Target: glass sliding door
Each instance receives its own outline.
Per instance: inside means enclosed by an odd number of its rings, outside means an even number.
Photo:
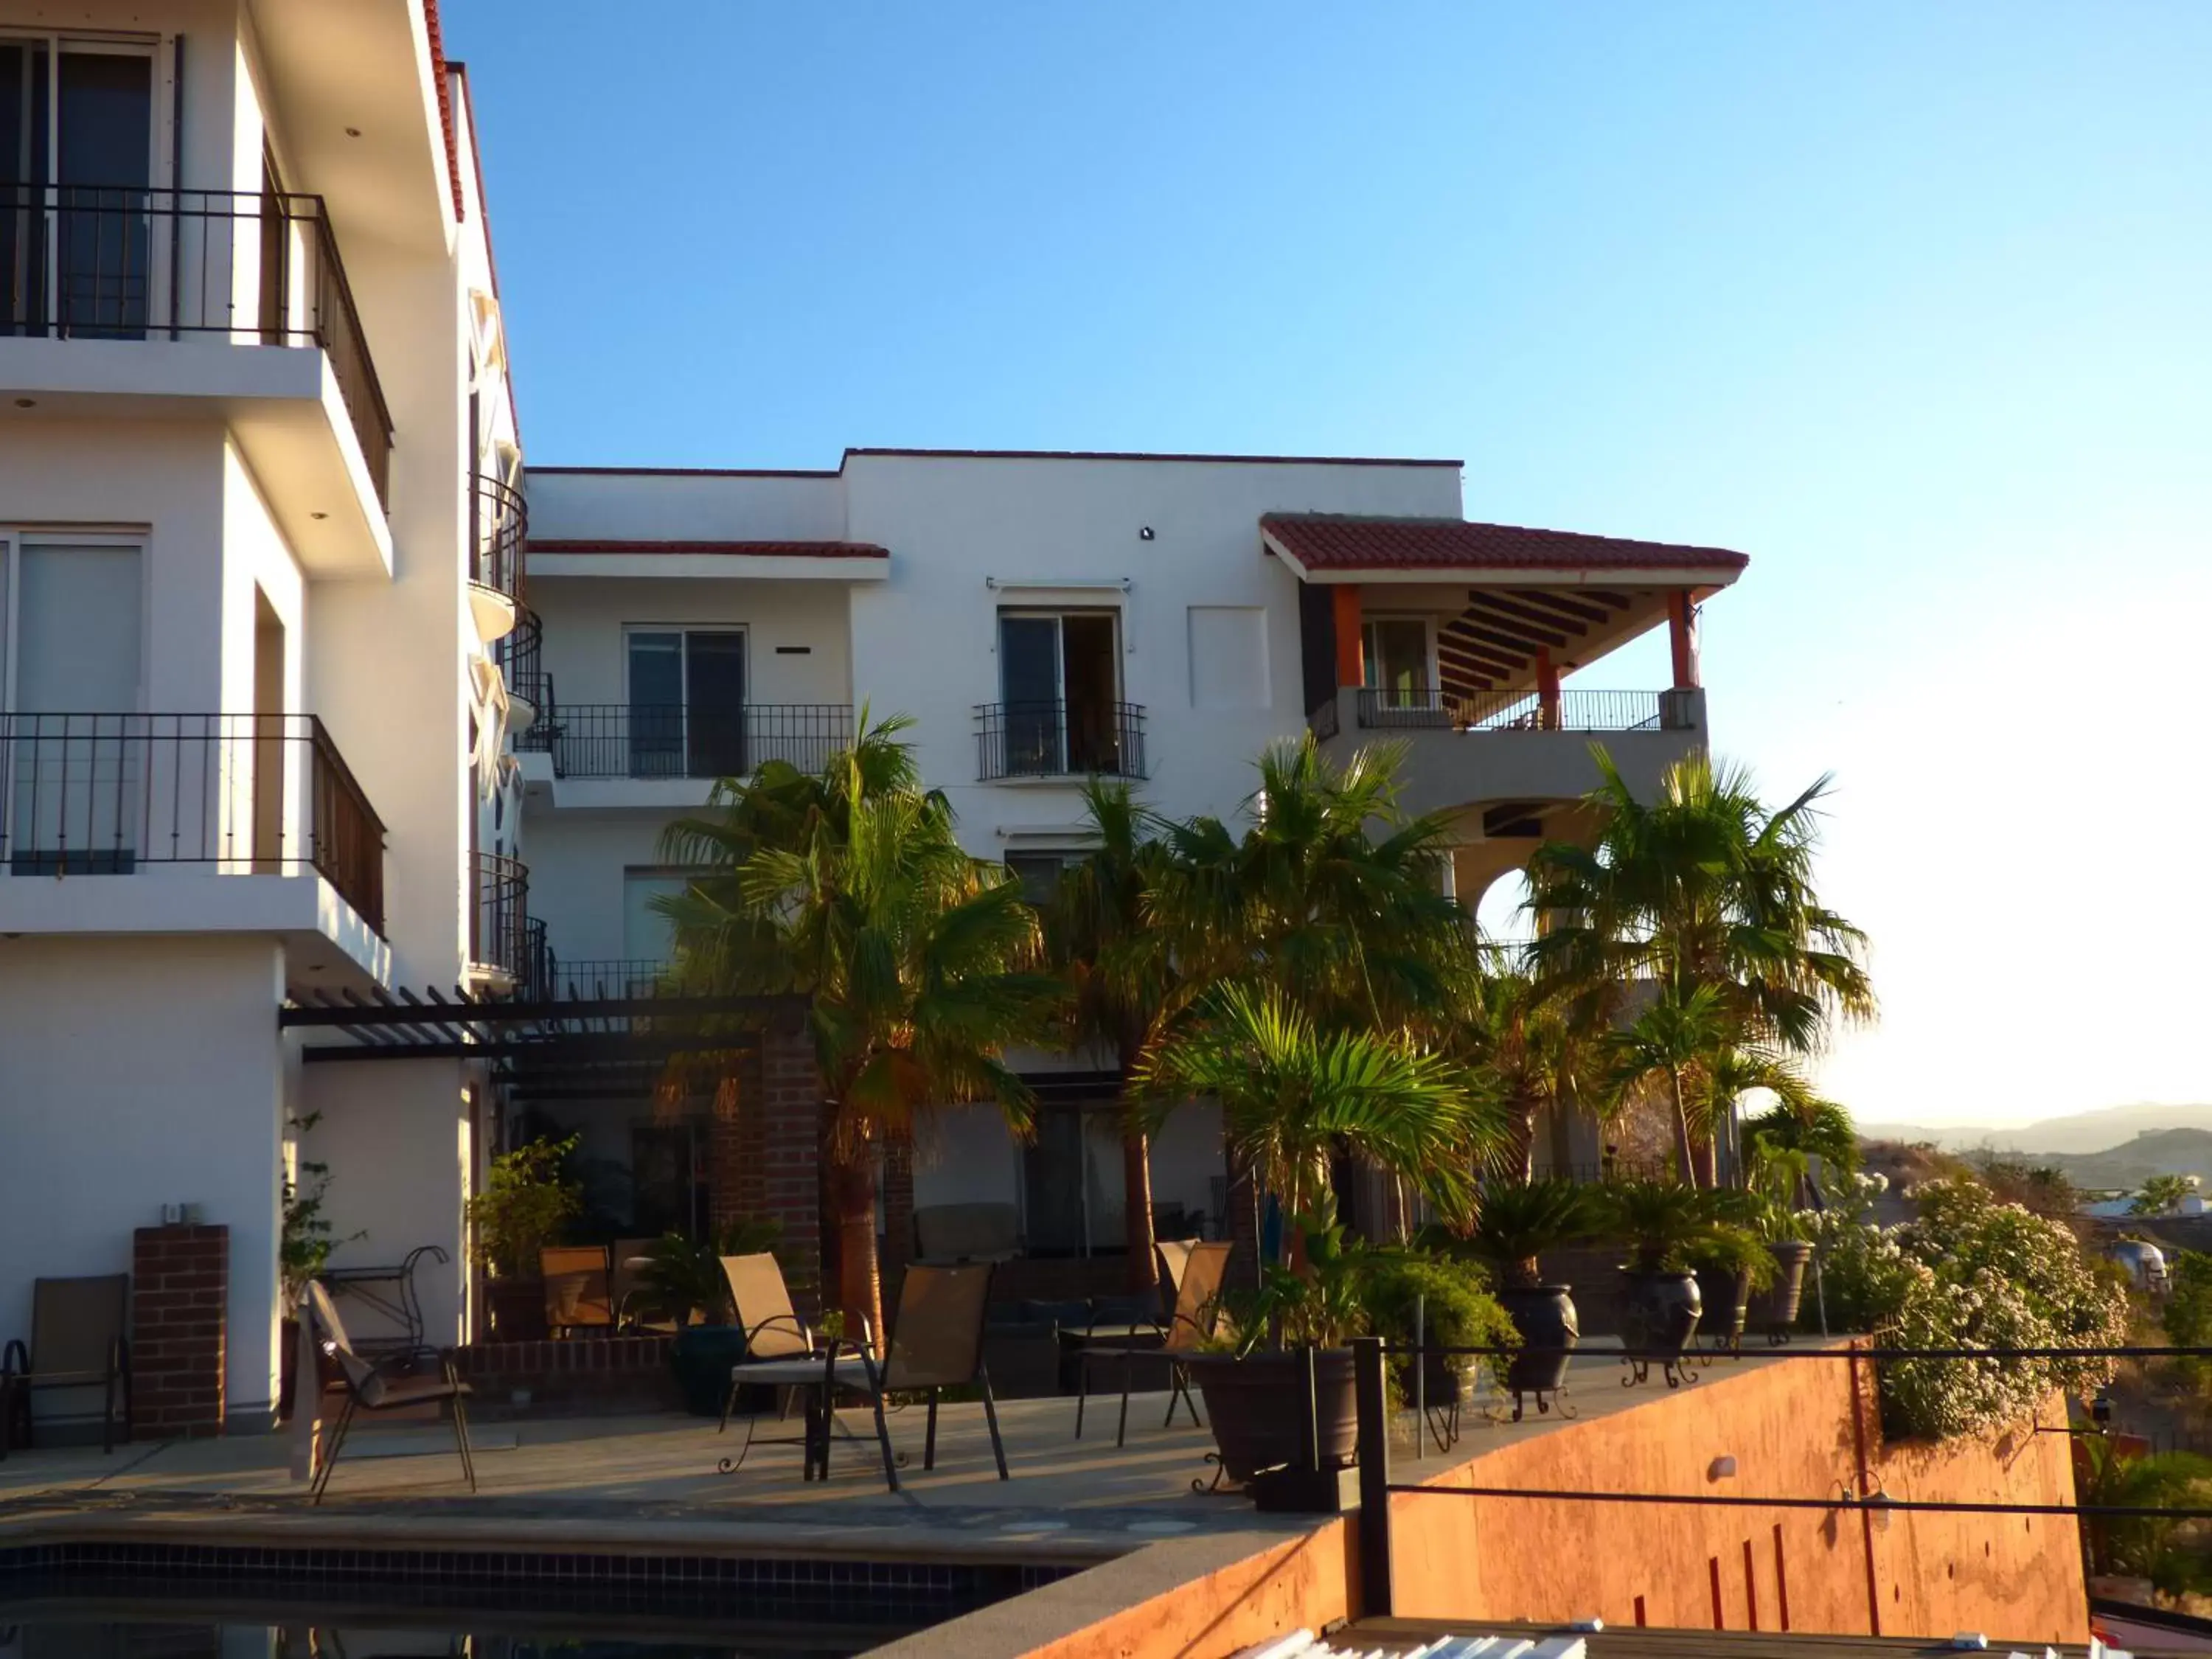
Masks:
[[[166,275],[155,268],[153,219],[154,81],[151,52],[143,47],[52,39],[0,42],[0,274],[5,303],[0,307],[0,332],[119,338],[143,337],[156,285]]]
[[[136,547],[29,544],[15,550],[15,635],[9,655],[15,668],[7,783],[9,865],[15,873],[125,873],[136,868],[145,822],[144,801],[149,744],[140,705],[142,614],[140,554]],[[220,809],[220,789],[184,787],[173,778],[167,790],[192,822],[177,826],[186,843],[204,839],[200,817]],[[176,745],[167,763],[182,774],[205,771],[205,745]]]
[[[1003,775],[1058,775],[1077,773],[1121,774],[1123,770],[1119,672],[1118,616],[1111,611],[1051,612],[1002,611],[1000,617]]]
[[[745,635],[739,629],[632,629],[628,635],[629,774],[633,776],[707,778],[743,775],[751,769],[747,720]]]

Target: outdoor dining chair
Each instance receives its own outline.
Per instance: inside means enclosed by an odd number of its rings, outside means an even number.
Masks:
[[[1091,1367],[1098,1360],[1114,1359],[1122,1365],[1122,1393],[1115,1445],[1125,1444],[1133,1368],[1140,1361],[1159,1361],[1168,1367],[1170,1398],[1164,1427],[1172,1427],[1178,1402],[1188,1409],[1194,1427],[1201,1423],[1190,1389],[1187,1359],[1214,1332],[1221,1290],[1232,1247],[1229,1242],[1176,1242],[1158,1245],[1164,1284],[1173,1285],[1173,1307],[1165,1322],[1091,1328],[1078,1357],[1079,1370],[1076,1438],[1082,1436]],[[1156,1335],[1158,1346],[1138,1346],[1137,1338]]]
[[[923,1468],[933,1470],[940,1390],[979,1384],[999,1479],[1010,1478],[984,1354],[984,1334],[994,1263],[980,1262],[948,1266],[911,1263],[905,1271],[884,1362],[876,1376],[878,1429],[884,1423],[880,1401],[884,1394],[920,1392],[927,1395]],[[884,1449],[889,1474],[892,1461],[887,1437]]]
[[[32,1336],[27,1346],[19,1339],[10,1339],[0,1356],[0,1456],[3,1456],[19,1424],[26,1447],[32,1440],[32,1394],[43,1390],[101,1388],[103,1449],[113,1451],[119,1402],[123,1440],[131,1436],[131,1396],[127,1324],[130,1279],[127,1273],[101,1276],[37,1279],[34,1283]]]
[[[582,1330],[611,1331],[615,1322],[606,1250],[603,1246],[542,1247],[539,1256],[548,1330],[553,1336],[572,1335]]]
[[[472,1389],[459,1379],[450,1357],[440,1355],[437,1374],[400,1375],[396,1368],[433,1352],[422,1349],[413,1354],[380,1356],[374,1362],[358,1354],[349,1342],[331,1297],[322,1284],[311,1280],[307,1287],[309,1310],[324,1338],[320,1349],[337,1361],[346,1398],[311,1490],[311,1504],[320,1503],[356,1415],[449,1401],[458,1454],[471,1493],[477,1490],[467,1430],[465,1402]]]
[[[738,1325],[744,1335],[747,1358],[734,1364],[718,1433],[726,1430],[740,1387],[766,1386],[784,1391],[784,1416],[794,1395],[806,1395],[804,1432],[796,1443],[788,1437],[764,1440],[757,1435],[757,1419],[748,1416],[744,1443],[720,1466],[724,1473],[736,1472],[756,1444],[803,1444],[805,1479],[826,1478],[830,1438],[842,1429],[836,1413],[836,1392],[840,1387],[867,1393],[873,1407],[887,1479],[896,1491],[896,1479],[882,1414],[882,1395],[865,1320],[859,1341],[823,1340],[796,1315],[780,1265],[771,1252],[721,1257]]]

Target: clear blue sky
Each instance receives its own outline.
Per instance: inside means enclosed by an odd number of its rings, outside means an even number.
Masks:
[[[846,444],[1393,453],[1463,456],[1469,517],[1728,545],[1753,556],[1747,580],[1705,613],[1717,744],[1778,794],[1837,772],[1825,878],[1832,900],[1873,932],[1884,1023],[1833,1056],[1828,1082],[1864,1118],[2002,1122],[2136,1098],[2212,1102],[2209,1024],[2205,635],[2212,590],[2212,3],[1792,3],[862,5],[445,0],[448,49],[471,64],[529,456],[537,462],[829,466]],[[1655,684],[1665,665],[1649,642],[1584,675],[1591,684]]]

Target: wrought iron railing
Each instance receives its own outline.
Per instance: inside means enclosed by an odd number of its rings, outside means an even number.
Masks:
[[[471,917],[470,961],[473,968],[501,975],[518,985],[526,982],[532,964],[526,866],[515,858],[501,854],[477,853],[471,862]]]
[[[669,969],[665,962],[653,958],[556,960],[552,963],[550,973],[553,996],[574,1000],[656,995]]]
[[[817,771],[853,738],[853,709],[843,704],[743,704],[723,708],[655,705],[557,704],[551,696],[549,675],[547,701],[520,747],[550,754],[556,776],[577,779],[702,779],[748,775],[769,760],[786,761],[804,771]]]
[[[15,876],[125,875],[153,866],[207,866],[223,874],[283,873],[313,868],[380,933],[384,927],[383,825],[320,721],[314,715],[76,713],[0,714],[0,868]]]
[[[1138,779],[1146,777],[1144,738],[1145,708],[1128,702],[1019,702],[980,705],[976,708],[979,779],[987,782],[1011,778],[1099,775]]]
[[[1547,731],[1577,732],[1610,732],[1694,729],[1696,693],[1678,690],[1644,691],[1563,690],[1549,699],[1533,690],[1465,693],[1425,690],[1362,690],[1358,694],[1358,720],[1362,728],[1482,732]]]
[[[550,945],[548,923],[544,919],[525,916],[525,964],[516,989],[519,995],[528,1000],[543,1000],[553,996],[555,959]]]
[[[544,711],[550,702],[550,680],[542,669],[542,621],[534,611],[525,606],[518,608],[514,627],[497,641],[493,647],[494,659],[501,670],[502,681],[510,696],[529,703],[534,710]]]
[[[479,472],[473,477],[471,496],[471,581],[520,602],[524,589],[524,553],[528,534],[527,502],[521,492],[496,477]]]
[[[387,507],[392,424],[322,198],[308,194],[0,182],[0,335],[119,340],[221,337],[242,343],[322,348],[327,355],[380,505]]]

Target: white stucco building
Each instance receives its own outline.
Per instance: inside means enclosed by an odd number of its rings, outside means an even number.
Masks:
[[[1382,733],[1407,743],[1408,804],[1455,814],[1457,891],[1468,903],[1542,833],[1571,830],[1600,733],[1637,780],[1705,740],[1694,606],[1741,572],[1738,555],[1466,523],[1458,462],[861,450],[817,472],[523,469],[465,71],[442,57],[434,1],[0,0],[0,1338],[27,1334],[35,1279],[131,1271],[136,1231],[185,1217],[228,1231],[222,1408],[233,1428],[270,1421],[279,1379],[281,1191],[300,1158],[328,1165],[336,1263],[362,1271],[415,1257],[417,1334],[444,1345],[481,1333],[464,1210],[490,1151],[533,1127],[581,1133],[595,1224],[625,1236],[703,1225],[741,1148],[699,1113],[654,1104],[649,1062],[514,1069],[483,1058],[481,1026],[429,1017],[401,1035],[353,1012],[473,997],[544,1000],[649,985],[667,947],[650,900],[685,878],[661,861],[662,828],[767,756],[817,763],[850,736],[859,708],[912,715],[924,774],[951,797],[970,850],[1042,879],[1082,842],[1078,785],[1091,772],[1130,778],[1163,814],[1237,813],[1262,744],[1310,728],[1340,751]],[[1018,1146],[988,1110],[938,1113],[895,1205],[1011,1204],[1032,1255],[1080,1261],[1120,1244],[1121,1164],[1099,1058],[1032,1057],[1055,1081],[1033,1144]],[[1153,1182],[1164,1232],[1224,1224],[1218,1128],[1194,1107],[1159,1137]],[[1668,685],[1603,691],[1606,653],[1657,626],[1675,641]]]
[[[472,743],[495,764],[501,713],[495,643],[514,622],[519,458],[463,70],[441,58],[434,4],[369,0],[341,7],[191,0],[0,1],[0,1334],[27,1337],[33,1279],[129,1271],[134,1231],[184,1212],[229,1229],[226,1409],[234,1426],[268,1422],[276,1393],[280,1184],[302,1120],[316,1119],[311,1153],[335,1167],[331,1221],[373,1258],[434,1243],[449,1258],[419,1279],[432,1335],[455,1340],[467,1291],[460,1219],[476,1154],[479,1098],[460,1060],[409,1061],[368,1077],[301,1064],[301,1038],[279,1030],[284,1002],[467,981],[477,942],[477,854],[495,851]]]
[[[850,731],[855,709],[909,714],[924,777],[950,797],[969,850],[1042,877],[1084,842],[1079,785],[1089,772],[1128,777],[1162,814],[1238,814],[1263,745],[1313,727],[1335,752],[1382,737],[1405,744],[1407,805],[1452,810],[1463,837],[1454,873],[1465,902],[1526,859],[1539,833],[1568,833],[1596,775],[1587,744],[1599,735],[1638,781],[1705,740],[1693,607],[1741,572],[1739,555],[1463,522],[1458,461],[854,450],[817,472],[532,468],[529,605],[542,625],[541,671],[529,686],[538,720],[520,738],[531,915],[544,923],[554,984],[586,994],[649,983],[667,948],[651,898],[684,880],[659,854],[664,825],[705,802],[711,779],[776,755],[811,763]],[[1079,1256],[1120,1247],[1122,1183],[1111,1081],[1041,1056],[1035,1069],[1058,1073],[1032,1144],[1017,1144],[988,1107],[934,1113],[915,1155],[911,1202],[1012,1204],[1032,1253]],[[640,1088],[597,1099],[565,1084],[556,1098],[521,1103],[544,1127],[580,1132],[605,1175],[602,1200],[637,1228],[697,1224],[712,1211],[708,1122],[677,1123]],[[1165,1226],[1224,1225],[1218,1127],[1202,1107],[1176,1115],[1154,1152],[1155,1200]],[[1632,636],[1661,626],[1676,637],[1668,685],[1607,690],[1601,658]],[[1547,1143],[1546,1162],[1598,1154]]]

